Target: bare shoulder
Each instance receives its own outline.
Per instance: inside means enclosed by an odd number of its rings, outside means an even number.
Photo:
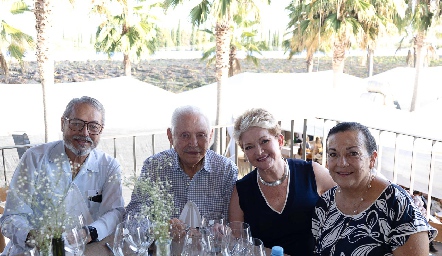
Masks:
[[[315,162],[312,162],[313,170],[315,176],[317,187],[318,194],[321,195],[328,190],[336,185],[329,173],[329,170],[323,166]]]

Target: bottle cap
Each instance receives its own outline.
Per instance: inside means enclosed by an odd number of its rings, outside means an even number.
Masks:
[[[278,246],[274,246],[272,247],[272,251],[271,255],[278,256],[283,255],[284,250],[283,249],[282,247]]]

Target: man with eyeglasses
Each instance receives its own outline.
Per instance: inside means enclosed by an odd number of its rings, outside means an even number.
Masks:
[[[68,104],[61,118],[61,130],[63,134],[63,140],[51,142],[30,148],[26,151],[13,175],[8,192],[4,215],[0,218],[1,232],[11,240],[1,255],[14,255],[22,253],[33,246],[34,234],[36,224],[35,220],[43,207],[34,201],[39,200],[39,193],[31,198],[23,192],[24,188],[29,192],[38,191],[35,184],[44,179],[49,185],[49,193],[59,197],[58,191],[66,191],[64,202],[69,213],[76,216],[83,215],[90,234],[87,241],[98,241],[113,233],[117,224],[121,222],[124,211],[124,201],[122,196],[121,167],[116,159],[96,148],[105,124],[105,109],[99,101],[90,97],[84,96],[80,98],[73,98]],[[41,195],[43,201],[49,195]],[[42,219],[43,223],[48,220]]]
[[[178,218],[187,202],[191,201],[196,204],[201,215],[211,212],[222,213],[227,221],[229,204],[234,185],[237,179],[238,169],[233,161],[209,149],[213,131],[210,126],[209,118],[198,108],[193,106],[183,106],[176,109],[172,116],[171,127],[167,129],[167,135],[172,148],[156,154],[146,159],[141,171],[142,176],[154,179],[167,180],[171,182],[174,205],[177,210],[170,218]],[[134,215],[139,212],[148,200],[145,195],[134,190],[130,202],[126,208],[126,214]]]

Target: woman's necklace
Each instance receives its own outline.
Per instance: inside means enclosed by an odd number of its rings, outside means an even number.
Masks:
[[[354,204],[354,208],[353,212],[356,216],[361,205],[364,200],[363,196],[367,194],[368,190],[372,187],[372,181],[375,179],[376,175],[374,174],[370,174],[369,180],[367,181],[366,190],[361,194],[361,198],[358,202]],[[330,247],[333,246],[341,239],[345,238],[347,233],[345,231],[346,229],[354,219],[353,216],[344,216],[343,224],[344,228],[343,227],[339,235],[338,240],[337,238],[333,244],[334,245],[329,245],[326,247]],[[331,209],[331,208],[333,204],[330,204],[327,210],[326,215],[324,221],[326,222],[330,213]],[[321,223],[320,228],[319,234],[322,238],[322,233],[324,232],[324,228],[325,228],[323,223]],[[341,189],[338,185],[336,192],[341,193]],[[336,195],[335,198],[335,207],[337,207],[336,204]],[[319,248],[320,252],[322,252],[322,248]]]
[[[364,200],[364,196],[366,195],[368,191],[372,186],[372,182],[375,178],[376,177],[374,174],[370,174],[370,176],[367,182],[366,189],[361,195],[361,196],[360,200],[353,205],[354,211],[353,209],[353,214],[355,214],[359,213],[359,209]],[[340,193],[341,193],[341,190],[339,186],[338,185],[337,192]]]
[[[279,179],[273,182],[266,182],[265,179],[264,181],[260,175],[258,170],[257,169],[257,174],[259,179],[262,184],[267,186],[271,186],[271,187],[280,185],[286,179],[288,175],[288,172],[287,161],[285,161],[284,168],[284,172],[283,176]]]

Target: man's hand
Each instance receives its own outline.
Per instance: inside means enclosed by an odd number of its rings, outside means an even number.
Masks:
[[[174,218],[169,221],[170,225],[170,231],[172,238],[172,239],[176,241],[185,236],[187,231],[188,225],[176,218]]]

